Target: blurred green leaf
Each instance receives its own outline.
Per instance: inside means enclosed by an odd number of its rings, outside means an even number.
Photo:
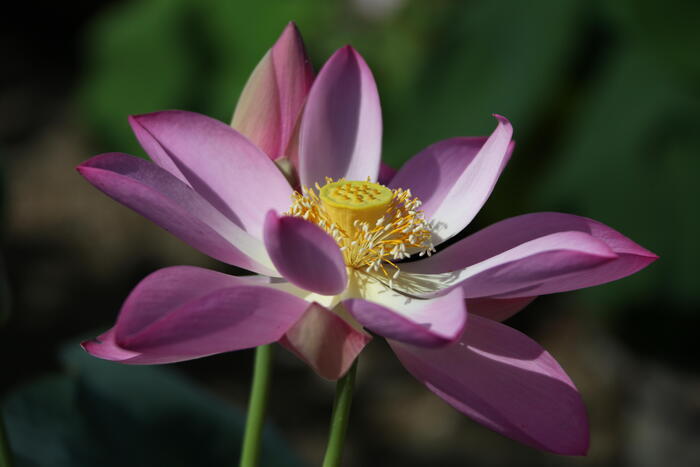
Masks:
[[[9,395],[3,407],[10,443],[18,460],[18,466],[84,467],[103,466],[211,466],[236,465],[245,416],[216,398],[205,393],[167,368],[148,366],[127,366],[95,359],[75,345],[63,352],[62,359],[70,376],[49,377],[19,389]],[[263,466],[301,466],[280,437],[267,428],[263,443]]]
[[[700,221],[696,213],[696,200],[700,198],[700,186],[696,180],[700,167],[697,149],[700,145],[700,102],[695,94],[676,80],[672,73],[640,48],[624,48],[611,55],[607,67],[582,101],[580,112],[570,119],[571,125],[556,152],[555,164],[538,184],[536,192],[537,204],[572,211],[605,222],[661,256],[660,260],[645,271],[613,285],[599,287],[581,292],[582,297],[607,305],[619,305],[648,295],[653,291],[676,303],[689,303],[696,300],[695,258],[700,257],[697,240],[700,235]]]
[[[432,53],[422,73],[417,94],[404,98],[404,106],[394,114],[396,129],[388,143],[395,152],[387,154],[392,164],[398,166],[418,150],[435,141],[450,137],[487,134],[496,126],[492,113],[507,115],[517,128],[516,138],[531,129],[543,112],[556,105],[557,87],[562,85],[559,79],[569,63],[579,22],[581,3],[576,0],[552,2],[523,2],[515,0],[496,2],[456,2],[445,12],[441,25],[436,25]]]
[[[0,249],[0,327],[8,320],[10,312],[10,291],[6,276],[3,254]],[[5,228],[7,222],[5,206],[6,195],[5,191],[6,187],[5,178],[5,158],[1,149],[0,152],[0,244],[4,247],[6,235]]]
[[[149,112],[171,108],[188,108],[188,91],[194,88],[194,64],[196,57],[187,30],[188,2],[181,0],[151,0],[151,1],[119,3],[107,10],[91,27],[85,41],[88,46],[86,70],[82,98],[89,122],[114,150],[141,153],[134,138],[126,139],[124,135],[128,135],[127,115]]]

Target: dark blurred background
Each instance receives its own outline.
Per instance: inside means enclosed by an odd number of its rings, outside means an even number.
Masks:
[[[463,1],[358,0],[336,1],[239,1],[134,0],[35,4],[24,2],[0,18],[0,208],[2,251],[0,258],[0,344],[3,411],[20,466],[165,465],[235,465],[253,353],[246,351],[157,368],[113,365],[84,356],[76,343],[110,326],[130,289],[149,272],[168,265],[189,264],[227,270],[88,186],[74,171],[74,166],[94,154],[116,150],[144,156],[127,125],[126,115],[172,108],[194,110],[228,121],[246,78],[289,20],[298,22],[316,69],[337,48],[349,42],[363,54],[375,74],[384,108],[384,158],[395,168],[428,144],[450,136],[488,134],[496,124],[490,113],[505,114],[513,123],[518,147],[495,192],[469,230],[524,212],[559,210],[591,217],[610,225],[661,256],[653,266],[627,279],[592,289],[540,298],[508,323],[534,337],[556,357],[581,390],[591,418],[592,444],[588,458],[566,458],[534,451],[492,433],[455,412],[410,377],[379,338],[362,355],[345,459],[346,466],[498,466],[503,465],[700,466],[700,369],[698,365],[700,222],[697,205],[700,195],[700,1]],[[276,355],[266,465],[318,465],[324,448],[334,388],[280,348]]]

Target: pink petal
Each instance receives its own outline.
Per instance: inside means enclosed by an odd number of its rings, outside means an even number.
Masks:
[[[223,123],[200,114],[182,111],[166,111],[130,117],[130,121],[136,135],[144,148],[157,164],[170,171],[173,165],[178,169],[173,174],[184,180],[211,204],[234,222],[256,237],[261,238],[265,212],[271,209],[283,211],[289,207],[292,190],[284,176],[270,159],[259,149],[239,133]]]
[[[589,437],[587,417],[583,402],[575,386],[553,357],[527,336],[509,327],[482,317],[471,315],[465,333],[459,341],[449,346],[437,349],[427,349],[394,342],[389,343],[407,370],[433,392],[455,408],[486,427],[529,446],[559,454],[583,455],[588,451]]]
[[[190,245],[208,255],[221,261],[264,274],[277,275],[265,251],[261,241],[248,234],[213,207],[196,192],[170,173],[154,164],[139,158],[119,153],[110,153],[94,157],[77,167],[78,172],[92,184],[112,198],[144,216]]]
[[[489,297],[501,298],[540,295],[552,285],[565,283],[581,273],[595,268],[616,259],[617,255],[602,241],[582,232],[559,232],[535,239],[517,246],[509,250],[460,270],[431,277],[437,281],[436,291],[429,292],[424,296],[431,296],[442,293],[456,286],[462,286],[466,298]],[[411,272],[424,271],[424,265],[417,263],[408,263],[403,269],[405,279]]]
[[[264,242],[273,263],[285,279],[301,288],[324,295],[334,295],[343,291],[347,283],[347,276],[345,263],[341,252],[335,240],[318,226],[299,217],[283,216],[279,218],[274,211],[270,211],[267,216],[265,224]]]
[[[307,56],[301,36],[294,23],[289,23],[277,41],[255,68],[241,94],[233,116],[232,127],[239,131],[266,153],[273,159],[290,155],[287,150],[314,77],[312,66]]]
[[[387,164],[383,162],[380,164],[380,168],[378,178],[378,183],[388,186],[393,178],[397,174],[397,170]]]
[[[312,186],[317,182],[323,184],[326,177],[354,180],[377,179],[380,161],[382,129],[381,109],[375,81],[369,68],[361,56],[352,47],[346,46],[335,53],[322,68],[310,91],[301,124],[299,161],[300,181],[303,186]]]
[[[299,321],[286,332],[285,336],[279,341],[282,345],[314,369],[319,376],[329,380],[337,380],[345,374],[357,356],[372,337],[366,333],[355,329],[346,321],[335,313],[316,303],[312,303]]]
[[[643,248],[613,229],[591,219],[568,214],[554,213],[536,213],[511,218],[488,227],[458,242],[435,255],[402,268],[414,273],[431,274],[455,271],[453,282],[460,281],[466,297],[470,298],[491,296],[497,298],[527,297],[588,287],[616,280],[639,271],[659,257]]]
[[[470,314],[474,314],[497,321],[503,321],[511,317],[531,303],[536,297],[527,297],[517,298],[499,299],[486,297],[467,299],[466,304],[467,310]]]
[[[421,300],[405,297],[392,308],[386,305],[358,298],[344,300],[343,304],[348,311],[357,321],[368,329],[387,338],[423,347],[437,347],[446,345],[459,338],[464,328],[467,317],[462,293],[460,289],[456,289],[446,295],[435,299]]]
[[[303,314],[309,304],[304,300],[276,289],[267,287],[258,280],[249,281],[242,277],[236,277],[195,267],[178,266],[160,270],[146,277],[130,294],[123,306],[114,328],[96,339],[84,344],[86,350],[98,357],[128,363],[167,363],[192,359],[214,354],[258,346],[278,341]]]
[[[512,128],[508,120],[496,114],[498,125],[489,138],[453,138],[433,144],[412,158],[403,166],[392,180],[390,186],[396,188],[411,189],[412,193],[421,200],[426,219],[430,219],[435,227],[433,243],[437,244],[455,235],[465,228],[478,212],[490,195],[513,150]]]

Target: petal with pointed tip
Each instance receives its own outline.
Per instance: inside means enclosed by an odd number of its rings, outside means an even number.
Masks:
[[[511,125],[504,117],[497,115],[498,125],[489,138],[453,138],[436,143],[423,150],[407,162],[391,181],[390,187],[397,188],[411,189],[412,193],[422,201],[421,209],[434,226],[433,243],[436,245],[456,235],[468,225],[481,208],[491,193],[513,150]]]
[[[488,297],[505,298],[511,297],[541,295],[553,288],[564,287],[576,282],[577,276],[619,258],[603,241],[583,232],[558,232],[532,240],[460,270],[441,274],[410,274],[419,271],[424,272],[422,261],[406,264],[403,268],[402,281],[409,286],[421,280],[432,282],[433,289],[422,295],[430,297],[444,293],[454,287],[461,286],[466,298]]]
[[[341,252],[335,240],[318,226],[302,218],[289,216],[279,216],[273,211],[269,211],[265,223],[264,243],[273,263],[286,280],[302,288],[323,295],[334,295],[343,291],[347,282],[346,266]]]
[[[172,174],[152,163],[136,157],[118,153],[109,153],[93,157],[77,167],[78,172],[88,181],[113,199],[136,211],[193,247],[214,258],[227,263],[264,274],[277,275],[261,241],[253,237],[231,221],[213,207],[196,192]]]
[[[433,392],[455,408],[486,427],[529,446],[559,454],[583,455],[588,451],[589,433],[586,411],[579,393],[571,380],[553,357],[527,336],[507,326],[472,314],[462,338],[449,346],[437,349],[427,349],[390,341],[391,346],[406,369]]]
[[[272,159],[288,156],[287,149],[292,137],[314,77],[313,70],[305,50],[301,36],[294,23],[289,23],[277,41],[258,64],[248,80],[237,103],[231,126],[239,131],[266,153]]]
[[[130,294],[123,306],[114,328],[93,341],[84,343],[85,350],[100,358],[138,364],[165,363],[187,360],[214,354],[264,345],[279,340],[303,314],[309,304],[304,300],[276,289],[267,287],[260,281],[253,281],[195,267],[178,266],[160,270],[146,277]]]
[[[321,69],[310,91],[301,122],[299,156],[300,181],[303,186],[313,186],[317,182],[323,184],[326,177],[354,180],[376,180],[379,172],[382,131],[382,123],[380,103],[376,86],[372,73],[362,57],[352,47],[346,46],[335,53]]]
[[[158,165],[169,171],[173,165],[178,169],[175,175],[183,179],[212,205],[234,222],[256,237],[261,238],[265,212],[271,209],[283,211],[289,206],[292,190],[285,178],[270,158],[238,132],[226,124],[197,113],[182,111],[165,111],[149,114],[133,116],[130,120],[135,133],[144,148]]]
[[[547,212],[522,215],[499,222],[459,241],[431,257],[406,265],[407,272],[429,275],[451,276],[444,284],[450,286],[457,282],[461,282],[467,298],[485,297],[504,298],[525,297],[560,292],[593,286],[622,278],[643,269],[658,257],[613,229],[597,221],[569,214]]]

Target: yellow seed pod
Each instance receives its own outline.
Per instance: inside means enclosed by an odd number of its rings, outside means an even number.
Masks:
[[[328,183],[320,188],[319,198],[329,216],[339,226],[349,234],[354,230],[354,221],[366,222],[372,227],[378,219],[384,215],[392,200],[393,194],[390,189],[382,185],[367,181],[350,181],[342,180],[336,182]]]

